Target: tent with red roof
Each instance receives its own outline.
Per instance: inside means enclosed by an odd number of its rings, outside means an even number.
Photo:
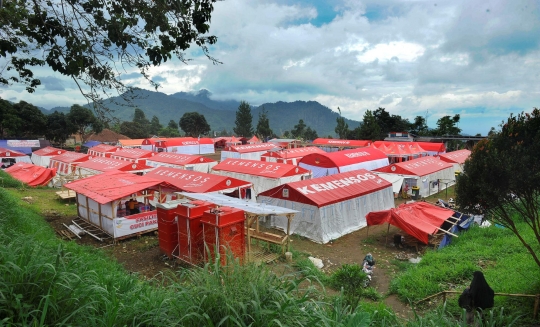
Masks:
[[[65,184],[65,187],[76,192],[78,216],[88,222],[94,225],[116,239],[152,231],[157,229],[157,214],[155,209],[151,207],[149,202],[153,195],[153,191],[159,188],[162,181],[116,170],[78,180]],[[132,213],[126,212],[125,203],[129,198],[137,201],[136,207],[139,213]]]
[[[141,149],[147,150],[150,151],[157,152],[156,144],[161,141],[163,141],[167,140],[167,138],[151,137],[153,138],[148,138],[143,140],[141,145]]]
[[[312,144],[320,147],[326,152],[333,152],[345,149],[371,146],[372,142],[371,140],[348,140],[336,139],[318,138],[313,140]]]
[[[428,244],[429,236],[437,233],[448,219],[453,219],[454,211],[424,202],[412,202],[414,203],[403,204],[396,208],[392,208],[387,210],[377,211],[370,212],[366,217],[368,226],[377,225],[387,223],[397,227],[425,244]]]
[[[415,142],[431,156],[436,156],[441,154],[446,153],[446,147],[444,143],[426,142]]]
[[[97,145],[92,147],[88,149],[87,154],[88,154],[93,157],[103,157],[110,158],[112,154],[116,152],[117,150],[121,149],[120,147],[111,145],[103,144],[99,144]]]
[[[248,198],[253,199],[260,193],[274,187],[287,183],[311,178],[311,172],[303,168],[293,165],[252,160],[228,158],[211,168],[213,173],[243,180],[253,183],[253,193],[245,196]]]
[[[133,173],[143,173],[152,169],[153,168],[142,163],[134,163],[129,161],[121,160],[110,158],[99,157],[95,157],[88,160],[77,165],[76,170],[76,174],[79,178],[83,178],[94,175],[116,170],[121,171]]]
[[[369,212],[389,209],[394,207],[394,201],[391,183],[364,169],[346,172],[323,177],[289,183],[268,190],[259,194],[258,202],[300,211],[291,222],[290,228],[291,232],[308,238],[319,243],[325,243],[367,226],[365,217]],[[288,220],[280,216],[275,216],[267,223],[271,226],[286,230]]]
[[[32,152],[31,161],[36,165],[44,167],[49,167],[50,163],[50,158],[61,154],[66,152],[68,150],[54,148],[54,147],[47,146],[47,147]]]
[[[470,151],[466,149],[461,149],[463,150],[459,150],[446,153],[439,155],[439,158],[443,161],[453,164],[454,168],[454,172],[463,172],[465,160],[469,158],[471,151]]]
[[[147,160],[147,165],[153,167],[168,167],[202,172],[209,173],[211,168],[212,167],[217,164],[217,161],[207,157],[198,155],[182,154],[176,153],[162,152],[157,154],[151,158]]]
[[[5,167],[12,165],[10,164],[21,162],[32,163],[30,157],[27,155],[21,152],[4,148],[0,148],[0,158],[2,161],[2,166]]]
[[[19,162],[10,167],[4,170],[14,178],[23,182],[31,186],[44,186],[48,184],[50,180],[54,177],[56,173],[56,169],[51,169],[36,165],[22,162]]]
[[[272,149],[279,149],[279,147],[272,143],[261,143],[257,144],[250,144],[234,146],[231,146],[221,152],[221,161],[222,161],[228,158],[242,159],[259,160],[261,159],[261,155]]]
[[[365,147],[359,148],[327,153],[319,153],[309,154],[300,159],[298,164],[299,166],[312,171],[314,177],[321,177],[354,170],[363,169],[371,170],[385,166],[389,164],[388,157],[380,150],[370,147]]]
[[[247,144],[255,144],[262,143],[260,139],[256,136],[254,135],[253,137],[248,140],[247,139]]]
[[[170,138],[160,141],[156,142],[155,149],[159,152],[168,152],[184,154],[202,154],[215,153],[214,144],[213,139],[207,138],[179,137],[181,138]]]
[[[50,168],[54,168],[57,169],[57,174],[62,176],[69,175],[73,174],[75,171],[75,167],[80,163],[89,160],[90,156],[87,154],[69,151],[67,151],[61,154],[50,158]]]
[[[443,161],[435,157],[428,156],[411,160],[404,162],[391,164],[374,170],[375,173],[380,172],[380,173],[403,176],[410,193],[412,192],[412,187],[419,187],[419,193],[422,198],[438,192],[455,183],[455,179],[453,165]]]
[[[272,162],[284,163],[288,164],[297,165],[300,159],[309,154],[316,153],[324,153],[326,152],[317,147],[298,147],[300,148],[280,149],[272,150],[265,153],[261,155],[261,161]]]
[[[135,163],[139,163],[146,164],[147,159],[152,157],[158,153],[147,150],[136,148],[122,148],[115,152],[116,153],[111,154],[111,158],[121,160],[129,161]]]

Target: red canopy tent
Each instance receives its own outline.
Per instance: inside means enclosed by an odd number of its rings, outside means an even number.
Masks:
[[[30,157],[27,155],[21,152],[4,148],[0,148],[0,159],[2,159],[2,163],[6,161],[16,162],[14,163],[22,162],[31,163]],[[3,166],[8,166],[5,164],[3,164]]]
[[[157,152],[156,145],[158,142],[167,140],[167,138],[151,137],[153,138],[148,138],[143,140],[141,145],[141,149]]]
[[[135,163],[141,163],[146,164],[146,159],[153,157],[157,153],[150,151],[137,148],[122,148],[115,152],[116,153],[111,154],[111,158],[121,160],[129,161]]]
[[[69,151],[68,151],[56,156],[50,158],[50,168],[57,168],[57,175],[68,175],[74,173],[76,166],[80,163],[89,160],[90,156],[87,154]]]
[[[254,135],[253,137],[248,140],[247,139],[247,144],[253,144],[262,143],[257,136]]]
[[[299,147],[301,148],[279,149],[273,151],[269,151],[261,155],[261,161],[272,162],[284,163],[288,164],[297,165],[300,159],[309,154],[316,153],[325,153],[323,150],[317,147]]]
[[[298,164],[299,166],[312,171],[314,177],[320,177],[360,169],[364,169],[371,170],[385,166],[387,166],[389,162],[388,157],[381,151],[375,148],[368,147],[357,148],[328,153],[319,153],[309,154],[300,159]]]
[[[428,155],[434,156],[446,153],[446,147],[444,143],[424,142],[416,142],[420,147],[426,151],[427,151]]]
[[[44,167],[26,163],[20,162],[4,170],[9,174],[14,178],[23,182],[31,186],[44,186],[48,184],[50,180],[54,177],[56,173],[56,169],[49,169]]]
[[[368,226],[388,223],[401,229],[425,244],[428,244],[429,239],[428,236],[434,234],[439,231],[441,227],[454,213],[454,211],[437,206],[424,202],[415,202],[407,204],[403,204],[396,208],[392,208],[388,210],[369,212],[366,217]]]
[[[250,144],[244,145],[232,146],[221,152],[221,159],[222,161],[228,158],[243,159],[260,160],[261,155],[272,149],[278,149],[279,147],[272,143],[261,143],[259,144]]]
[[[213,139],[209,138],[201,138],[183,137],[178,138],[170,138],[160,141],[156,142],[155,149],[159,152],[168,152],[186,154],[202,154],[215,153],[214,144]]]
[[[466,159],[468,159],[471,153],[471,151],[464,149],[463,150],[459,150],[446,153],[439,155],[440,160],[447,162],[452,164],[454,168],[454,173],[459,172],[463,172]]]
[[[164,152],[162,152],[157,154],[151,158],[147,160],[147,165],[153,167],[167,167],[190,170],[198,171],[200,172],[209,173],[211,168],[218,163],[214,160],[205,156],[185,154]]]
[[[93,175],[100,174],[106,172],[115,170],[133,173],[138,172],[142,172],[147,171],[153,168],[140,162],[135,163],[128,161],[115,159],[111,158],[97,157],[81,163],[76,167],[76,171],[80,177],[87,177]]]
[[[258,202],[292,209],[300,211],[291,222],[291,231],[320,243],[325,243],[366,226],[365,215],[372,211],[388,209],[394,206],[392,184],[364,169],[358,170],[284,184],[273,188],[259,194]],[[270,220],[271,227],[276,227],[286,230],[288,221],[282,217],[275,217]]]
[[[87,152],[90,156],[95,157],[105,157],[110,158],[113,153],[122,148],[116,146],[104,144],[100,144],[90,148]]]
[[[317,146],[321,147],[324,151],[329,152],[340,151],[338,150],[370,146],[373,142],[369,140],[348,140],[336,139],[316,138],[312,143]]]
[[[54,147],[47,146],[47,147],[32,152],[31,161],[36,165],[44,167],[49,167],[50,163],[50,158],[61,154],[66,152],[68,150],[54,148]]]

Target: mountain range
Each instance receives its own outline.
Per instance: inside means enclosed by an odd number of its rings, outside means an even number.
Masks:
[[[165,126],[172,120],[178,122],[185,112],[197,112],[204,115],[212,131],[220,132],[226,130],[230,135],[235,126],[236,112],[241,102],[234,100],[220,101],[211,99],[211,94],[207,89],[192,93],[180,92],[169,95],[159,92],[140,89],[136,89],[122,96],[114,97],[104,100],[105,105],[113,111],[113,115],[121,121],[132,121],[136,107],[144,112],[147,119],[151,120],[154,115],[159,118],[160,123]],[[336,137],[335,129],[336,125],[336,120],[339,114],[315,101],[306,101],[284,102],[280,101],[275,103],[266,103],[259,106],[252,106],[253,126],[255,130],[262,107],[266,110],[271,128],[276,135],[282,135],[283,132],[292,130],[301,118],[307,126],[315,130],[320,137]],[[40,108],[46,115],[56,111],[67,113],[71,109],[67,107],[56,107],[49,110]],[[345,118],[350,130],[360,126],[360,122]],[[127,103],[126,98],[132,99]]]

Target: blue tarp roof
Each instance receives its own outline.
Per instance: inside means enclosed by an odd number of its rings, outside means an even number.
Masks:
[[[83,146],[90,148],[102,143],[103,142],[95,141],[89,141],[85,143],[84,142]]]
[[[20,152],[26,154],[31,154],[32,152],[32,148],[30,147],[12,147],[7,145],[7,140],[0,140],[0,147],[3,148]]]

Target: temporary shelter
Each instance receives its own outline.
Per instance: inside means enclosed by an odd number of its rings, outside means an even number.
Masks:
[[[275,149],[279,147],[271,143],[261,143],[259,144],[253,144],[233,146],[229,147],[221,152],[221,159],[222,161],[228,158],[242,159],[261,160],[261,155],[272,149]]]
[[[50,158],[50,168],[54,168],[57,169],[57,175],[72,175],[75,171],[75,167],[79,164],[85,161],[89,160],[90,156],[87,154],[69,151],[68,151],[58,155]]]
[[[89,141],[88,141],[82,144],[85,147],[90,148],[96,146],[100,144],[102,144],[102,142],[93,140]]]
[[[48,184],[50,180],[54,177],[56,173],[56,169],[51,169],[36,165],[22,162],[20,162],[4,170],[14,178],[23,182],[31,186],[44,186]]]
[[[43,148],[33,152],[31,157],[31,161],[36,165],[44,167],[49,167],[50,163],[50,158],[61,154],[66,152],[67,150],[62,149],[58,149],[53,147],[48,146],[48,147]]]
[[[247,144],[255,144],[262,143],[260,139],[259,141],[259,138],[256,138],[258,137],[254,135],[253,137],[248,140],[247,139]]]
[[[162,198],[160,202],[165,202],[172,197],[165,198],[165,195],[177,192],[206,193],[212,192],[227,193],[231,193],[235,192],[240,194],[239,189],[249,190],[252,186],[251,182],[230,177],[193,171],[187,171],[182,169],[166,167],[159,167],[144,175],[150,178],[163,181],[161,189]]]
[[[141,148],[142,144],[142,142],[146,139],[120,139],[119,138],[118,143],[122,148]]]
[[[76,170],[76,175],[78,175],[78,178],[84,178],[89,176],[103,173],[116,170],[133,173],[143,173],[151,170],[153,168],[141,163],[135,163],[128,161],[102,157],[96,157],[88,160],[77,165]]]
[[[213,140],[215,148],[224,148],[233,145],[241,145],[242,143],[240,140],[233,136],[231,137],[215,137]]]
[[[144,139],[141,145],[141,149],[157,152],[156,145],[157,142],[167,140],[167,138],[151,137],[153,138],[150,138]]]
[[[261,161],[272,162],[284,163],[288,164],[297,165],[300,159],[309,154],[316,153],[326,153],[318,147],[298,147],[300,148],[282,149],[277,149],[269,151],[261,155]]]
[[[136,148],[124,148],[119,150],[112,154],[111,153],[111,158],[121,160],[129,161],[135,163],[139,163],[146,164],[147,159],[152,157],[158,153],[150,151]]]
[[[312,144],[322,148],[326,152],[330,152],[339,151],[345,149],[347,149],[370,146],[373,143],[369,140],[350,140],[334,139],[318,138],[313,140]]]
[[[99,144],[88,149],[87,153],[91,156],[94,157],[103,157],[110,158],[113,153],[120,149],[118,146],[109,145],[105,144]]]
[[[218,163],[214,160],[204,156],[184,154],[174,153],[162,152],[157,154],[151,158],[147,160],[146,165],[153,167],[168,167],[202,172],[209,173],[211,168]]]
[[[414,203],[403,204],[396,208],[392,208],[388,210],[376,211],[370,212],[366,217],[368,226],[387,223],[397,227],[427,245],[429,241],[429,237],[441,231],[446,234],[450,233],[447,228],[443,228],[443,224],[449,220],[454,223],[459,220],[454,217],[455,212],[452,210],[433,205],[425,202],[412,202]]]
[[[370,147],[364,147],[328,153],[319,153],[309,154],[300,159],[298,164],[299,166],[312,171],[314,177],[321,177],[338,173],[361,169],[373,170],[388,165],[389,163],[388,157],[380,150]]]
[[[295,139],[281,139],[276,138],[268,140],[268,143],[271,143],[278,147],[285,148],[283,149],[295,148],[301,146],[302,142],[302,141]]]
[[[158,152],[168,152],[186,154],[202,154],[215,153],[213,140],[210,138],[201,138],[183,137],[181,138],[171,138],[156,142],[155,148],[156,148]]]
[[[76,192],[78,216],[103,231],[111,237],[118,239],[140,234],[157,229],[157,217],[156,210],[149,205],[149,197],[153,197],[153,190],[158,188],[161,181],[138,175],[119,171],[113,171],[92,176],[65,184],[65,187]],[[140,213],[127,213],[123,202],[129,199],[137,199],[136,210]]]
[[[377,148],[386,154],[389,158],[390,163],[400,162],[415,159],[423,156],[427,156],[427,152],[423,149],[415,142],[397,142],[381,141],[377,141],[372,145]]]
[[[419,188],[418,193],[420,197],[425,197],[438,192],[455,183],[455,179],[453,165],[434,157],[429,156],[411,160],[406,162],[396,163],[383,167],[374,170],[374,172],[381,172],[387,174],[402,175],[409,189],[409,193],[413,192],[412,187]]]
[[[470,156],[471,152],[471,151],[464,149],[463,150],[459,150],[446,153],[439,155],[440,160],[453,164],[454,170],[454,172],[463,172],[464,170],[464,164],[466,159]]]
[[[13,163],[24,162],[28,163],[32,163],[30,157],[27,155],[21,152],[4,148],[0,148],[0,158],[3,164],[3,166],[7,166],[12,164]]]
[[[446,153],[446,147],[444,143],[424,142],[415,142],[431,156],[435,156]]]
[[[319,243],[325,243],[366,226],[367,224],[365,217],[369,212],[388,209],[394,206],[391,184],[364,169],[317,178],[284,184],[261,193],[258,198],[258,202],[300,211],[290,225],[291,232],[308,238]],[[273,227],[283,229],[287,228],[287,221],[281,217],[273,217],[266,223]]]
[[[278,163],[264,162],[255,160],[235,159],[229,158],[212,167],[212,172],[221,175],[240,179],[253,183],[253,194],[247,194],[241,198],[254,199],[259,193],[280,185],[287,183],[311,178],[311,172],[303,168],[294,165]]]
[[[37,140],[0,140],[0,148],[4,148],[4,149],[18,152],[29,155],[33,152],[31,151],[50,145],[49,141]],[[47,145],[42,146],[42,143],[47,143]]]

